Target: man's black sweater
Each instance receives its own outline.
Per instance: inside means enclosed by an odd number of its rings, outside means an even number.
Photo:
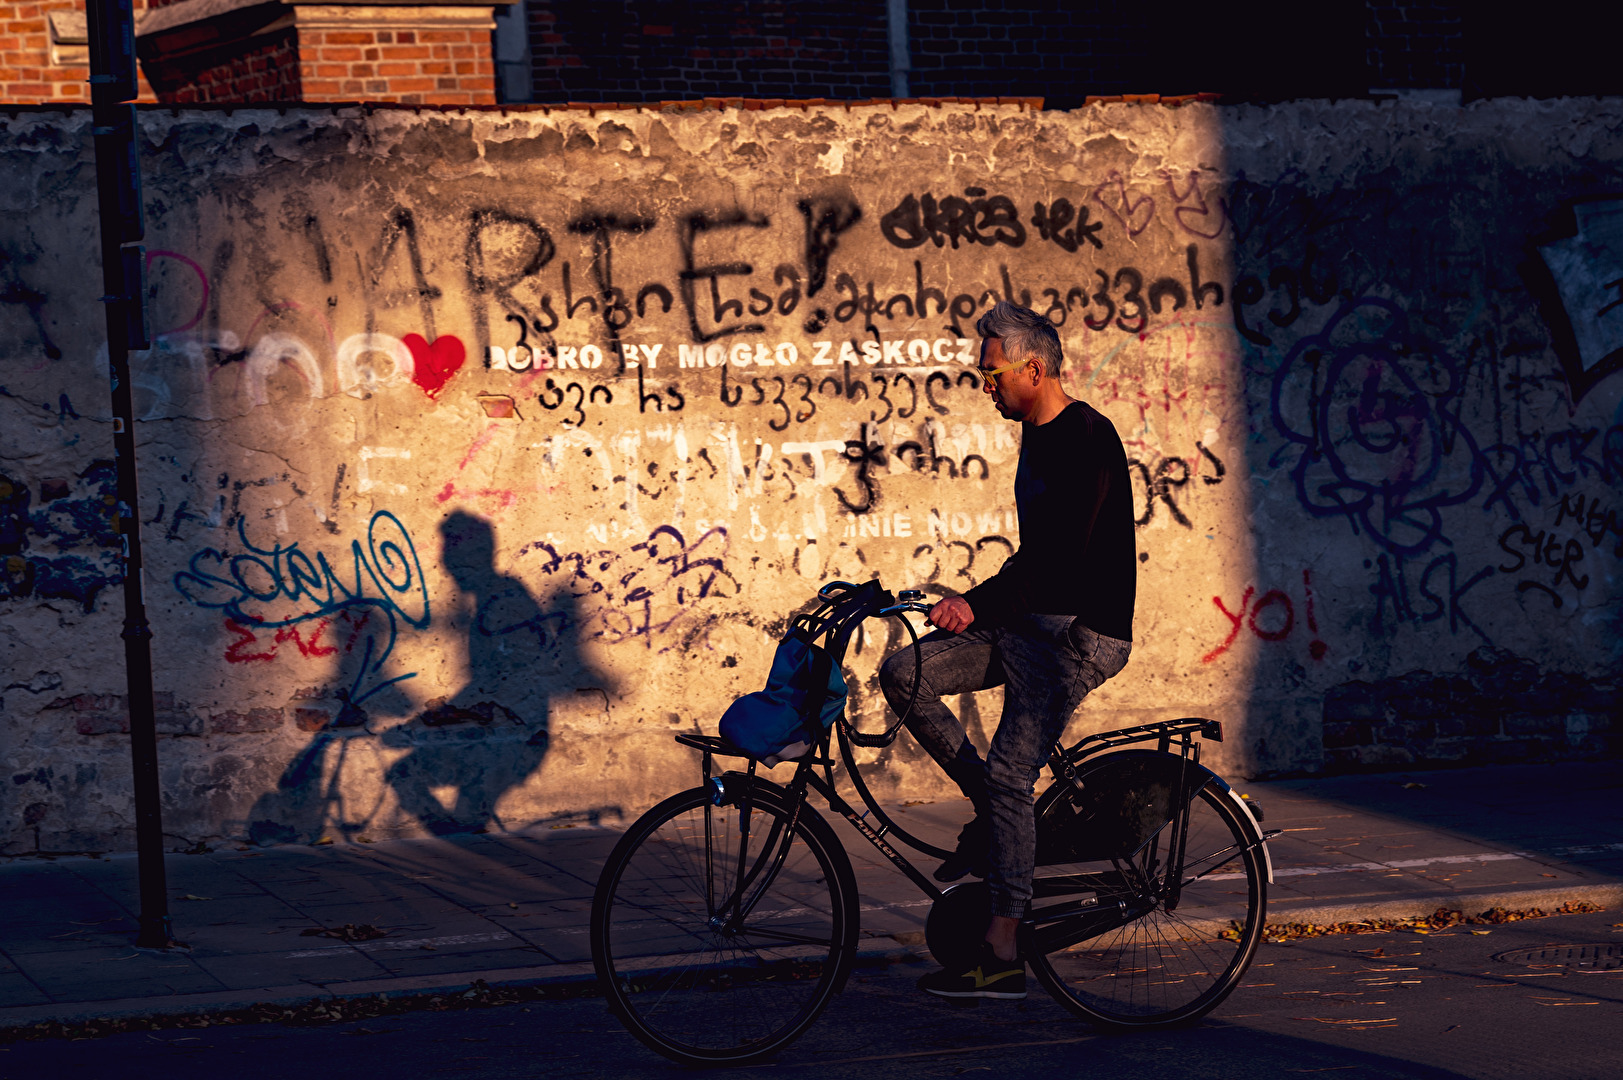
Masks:
[[[1024,613],[1075,615],[1095,633],[1131,641],[1137,565],[1132,498],[1123,446],[1110,420],[1085,403],[1077,400],[1043,426],[1024,422],[1015,486],[1021,544],[996,575],[965,593],[976,625],[999,626]]]

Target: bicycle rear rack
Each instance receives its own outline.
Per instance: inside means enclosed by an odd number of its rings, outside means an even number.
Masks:
[[[1084,758],[1104,750],[1134,743],[1158,740],[1160,751],[1169,752],[1173,739],[1178,739],[1181,746],[1191,746],[1193,736],[1197,734],[1205,741],[1223,742],[1223,727],[1221,722],[1204,718],[1190,717],[1092,734],[1063,751],[1062,760],[1073,765]]]
[[[760,761],[747,751],[719,736],[710,736],[686,733],[679,733],[674,738],[679,743],[700,750],[708,756],[739,757]],[[800,757],[783,762],[798,764],[805,762],[814,765],[834,765],[833,761],[827,758],[816,756]]]

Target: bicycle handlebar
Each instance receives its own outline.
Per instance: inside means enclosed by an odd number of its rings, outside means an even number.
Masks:
[[[868,611],[861,617],[892,617],[911,612],[928,615],[931,606],[922,602],[924,594],[917,590],[904,590],[897,595],[901,602]],[[842,579],[825,583],[817,592],[817,598],[827,604],[836,604],[849,594],[865,587]],[[889,598],[890,594],[880,591],[879,596]],[[877,586],[877,581],[869,583]]]
[[[896,616],[910,611],[928,615],[931,606],[921,603],[922,593],[915,590],[904,590],[900,595],[902,602],[881,609],[873,613],[882,617]],[[834,601],[844,594],[861,587],[853,583],[841,580],[825,583],[817,592],[818,599],[828,602]]]

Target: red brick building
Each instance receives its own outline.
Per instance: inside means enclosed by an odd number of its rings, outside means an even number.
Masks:
[[[83,0],[0,0],[0,102],[18,103],[88,102],[88,43]],[[143,79],[141,100],[155,100]],[[138,20],[145,7],[145,0],[134,0]]]
[[[267,0],[136,0],[136,35],[142,75],[142,100],[163,103],[388,101],[409,104],[492,104],[496,99],[492,36],[496,6],[486,0],[440,0],[434,4],[380,3],[309,4]],[[87,102],[88,50],[83,5],[72,0],[0,0],[0,101],[16,103]]]
[[[1623,94],[1623,67],[1611,61],[1606,34],[1572,35],[1560,20],[1505,20],[1494,7],[1455,0],[1327,0],[1306,20],[1291,0],[1252,0],[1238,17],[1186,0],[1156,6],[1117,0],[507,0],[308,2],[304,0],[135,0],[144,100],[162,102],[373,101],[426,104],[613,102],[639,103],[706,98],[815,99],[990,97],[1044,98],[1049,108],[1073,108],[1099,96],[1220,92],[1227,103],[1310,97],[1419,97],[1442,102],[1510,95]],[[82,0],[0,0],[0,103],[83,102],[88,74]]]

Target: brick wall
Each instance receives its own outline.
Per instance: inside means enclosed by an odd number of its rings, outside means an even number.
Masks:
[[[83,0],[0,0],[0,101],[24,103],[88,102],[88,48],[81,39],[62,40],[59,33],[53,33],[51,16],[72,13],[83,16]],[[143,77],[140,81],[141,100],[155,100]],[[145,0],[135,0],[134,7],[138,15],[146,8]]]
[[[1245,19],[1228,18],[1207,6],[1178,2],[1156,7],[1119,0],[908,0],[909,94],[915,97],[1043,97],[1051,108],[1072,108],[1093,96],[1183,94],[1215,90],[1237,98],[1362,95],[1370,86],[1365,68],[1365,5],[1357,0],[1325,4],[1304,22],[1295,3],[1267,0],[1248,6]],[[888,24],[885,0],[696,0],[615,0],[593,4],[529,0],[529,37],[535,101],[646,101],[711,97],[817,97],[857,99],[891,96]],[[1410,49],[1415,64],[1429,39],[1407,25],[1394,49]],[[1375,0],[1401,15],[1395,0]]]
[[[1464,37],[1462,4],[1455,0],[1368,0],[1366,7],[1367,62],[1371,88],[1420,88],[1459,89],[1464,75]]]
[[[1043,96],[1051,107],[1073,108],[1090,95],[1181,93],[1210,89],[1203,85],[1184,84],[1167,54],[1165,35],[1150,36],[1148,5],[1103,0],[1062,4],[1004,3],[993,0],[909,0],[910,90],[915,96]]]
[[[1357,95],[1373,88],[1467,89],[1468,95],[1618,93],[1623,69],[1609,60],[1605,34],[1569,35],[1559,26],[1507,21],[1454,0],[1335,0],[1304,22],[1294,1],[1258,0],[1239,21],[1197,4],[1176,2],[1155,8],[1122,0],[909,0],[910,92],[915,97],[1044,97],[1051,108],[1075,108],[1089,96],[1220,91],[1228,100]],[[885,0],[600,0],[528,0],[533,101],[650,101],[712,97],[864,99],[891,95]],[[488,27],[338,29],[308,26],[305,14],[334,8],[299,7],[298,41],[311,47],[294,72],[270,75],[254,66],[269,55],[261,43],[182,66],[208,81],[187,94],[166,90],[166,102],[224,100],[225,87],[243,86],[243,100],[363,100],[462,104],[493,103],[495,75]],[[53,44],[48,15],[83,8],[76,0],[0,0],[0,102],[87,101],[85,49]],[[181,0],[135,0],[136,12],[170,7]],[[172,88],[178,75],[166,69],[159,79]],[[141,100],[159,100],[143,79]],[[339,41],[332,34],[369,35]]]
[[[814,4],[784,0],[700,0],[694,3],[630,0],[587,5],[555,0],[529,0],[534,101],[647,101],[719,97],[864,99],[891,95],[888,25],[885,0],[836,0]],[[1144,7],[1111,0],[1082,3],[909,0],[910,94],[917,97],[1046,96],[1060,108],[1080,104],[1087,95],[1172,91],[1153,60]]]
[[[301,99],[299,45],[294,29],[284,31],[253,37],[247,41],[146,65],[146,71],[159,102],[175,104],[288,101]]]
[[[412,29],[300,29],[299,67],[304,101],[388,100],[409,104],[494,104],[494,71],[489,30],[456,28]]]
[[[409,104],[473,105],[495,103],[495,76],[492,49],[493,10],[487,6],[411,5],[390,6],[303,5],[283,8],[258,6],[186,22],[182,12],[159,12],[142,30],[138,47],[162,103],[302,101],[373,101]]]
[[[1571,672],[1548,669],[1501,648],[1486,646],[1469,655],[1464,671],[1436,672],[1422,670],[1375,681],[1352,681],[1327,690],[1323,708],[1324,772],[1339,772],[1429,766],[1608,758],[1623,754],[1623,687],[1617,680],[1596,680]]]
[[[864,98],[889,95],[888,41],[884,0],[835,0],[815,5],[777,0],[746,2],[636,0],[583,4],[560,0],[530,0],[529,13],[535,101],[651,101],[711,96]]]

